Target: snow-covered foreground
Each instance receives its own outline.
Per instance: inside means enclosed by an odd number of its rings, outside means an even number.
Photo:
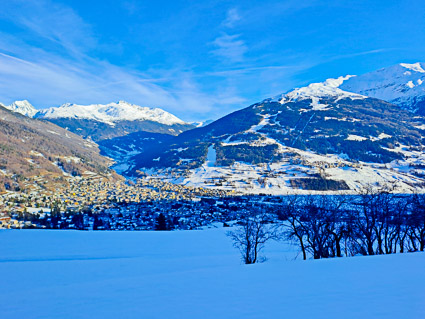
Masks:
[[[239,255],[225,235],[226,228],[198,231],[152,232],[95,232],[30,230],[16,231],[0,231],[0,318],[232,318],[425,318],[425,253],[345,258],[314,261],[294,260],[296,253],[293,247],[280,243],[272,243],[265,253],[269,259],[266,263],[246,266],[240,263]]]

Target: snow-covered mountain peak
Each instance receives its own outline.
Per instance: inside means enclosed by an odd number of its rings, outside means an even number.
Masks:
[[[179,124],[184,124],[184,122],[175,116],[159,108],[155,108],[143,107],[123,101],[116,102],[118,103],[82,105],[68,103],[59,107],[55,107],[40,111],[37,115],[37,117],[54,119],[55,118],[64,118],[87,119],[106,123],[112,125],[116,122],[121,121],[148,120],[168,125]]]
[[[342,83],[352,77],[350,74],[346,76],[342,76],[338,78],[330,78],[323,82],[313,83],[305,87],[295,89],[287,93],[285,96],[291,100],[295,100],[299,98],[322,97],[330,96],[347,97],[351,97],[360,98],[361,96],[357,94],[343,91],[339,87]]]
[[[416,72],[425,73],[424,67],[425,67],[424,65],[423,65],[419,62],[411,64],[404,63],[400,63],[401,66],[405,68]]]
[[[5,105],[4,107],[14,112],[16,112],[29,117],[33,117],[37,112],[37,110],[33,107],[29,101],[25,100],[20,100],[22,101],[16,101],[13,103],[7,106]]]
[[[339,88],[343,90],[357,93],[371,97],[378,98],[414,111],[425,101],[425,64],[419,62],[411,64],[402,63],[367,73],[359,76],[353,77],[342,83]]]
[[[327,97],[335,97],[338,99],[346,98],[359,99],[367,98],[365,96],[358,94],[350,92],[345,91],[339,88],[342,83],[354,76],[349,75],[336,78],[330,78],[323,82],[313,83],[305,87],[297,88],[286,93],[265,101],[276,101],[282,104],[295,101],[307,99],[311,99],[313,109],[325,109],[326,105],[320,104],[319,99]]]

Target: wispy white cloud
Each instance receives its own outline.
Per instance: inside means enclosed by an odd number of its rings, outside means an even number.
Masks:
[[[0,32],[0,85],[0,102],[8,104],[18,99],[28,99],[39,108],[59,105],[66,102],[85,104],[94,103],[105,103],[124,99],[145,106],[160,107],[172,112],[186,120],[204,119],[206,113],[218,114],[223,105],[240,103],[244,100],[234,92],[217,92],[213,90],[204,91],[202,84],[197,82],[197,75],[182,69],[156,70],[149,75],[149,71],[142,72],[114,65],[107,61],[92,58],[90,52],[96,46],[97,40],[89,25],[70,8],[53,3],[49,0],[29,1],[11,0],[15,10],[9,10],[13,14],[0,13],[0,19],[6,20],[27,31],[30,39]],[[225,39],[218,43],[231,49]],[[229,54],[236,60],[238,54],[234,52]],[[43,50],[36,42],[43,43]]]
[[[245,53],[249,50],[245,42],[241,37],[241,34],[228,34],[227,32],[223,32],[218,36],[216,37],[212,44],[216,48],[211,51],[214,55],[218,57],[225,63],[234,63],[243,62],[245,59]],[[220,26],[225,29],[232,29],[236,23],[242,19],[237,8],[230,8],[226,13],[226,17],[222,22]]]
[[[227,11],[227,14],[225,19],[222,23],[223,26],[229,28],[230,28],[234,27],[237,22],[241,20],[241,16],[236,8],[232,8]]]
[[[30,36],[29,39],[34,43],[36,38],[42,41],[47,41],[53,49],[62,49],[62,54],[66,53],[70,55],[79,56],[98,45],[97,40],[91,27],[71,8],[61,4],[48,0],[39,0],[35,1],[29,0],[11,0],[6,2],[6,10],[1,10],[0,18],[20,27],[26,30]]]
[[[267,97],[269,93],[277,94],[293,86],[291,77],[312,65],[311,59],[304,58],[307,62],[291,59],[279,49],[270,54],[272,58],[259,50],[248,31],[240,26],[252,20],[258,10],[251,11],[229,8],[222,20],[215,21],[215,27],[204,33],[206,46],[201,48],[202,54],[210,54],[216,59],[209,59],[205,64],[194,62],[185,56],[180,60],[179,52],[173,55],[169,66],[165,66],[163,60],[152,66],[134,62],[132,66],[117,65],[104,59],[95,58],[99,53],[122,44],[103,38],[95,32],[95,28],[81,18],[75,10],[52,0],[8,0],[1,4],[0,19],[15,27],[16,32],[0,31],[0,102],[8,104],[18,99],[28,99],[39,108],[59,105],[66,102],[83,104],[104,103],[123,99],[140,105],[164,108],[187,121],[221,116],[244,106],[253,99]],[[129,15],[140,9],[137,1],[129,0],[120,4],[120,10]],[[163,33],[169,36],[169,28],[164,28]],[[263,21],[268,11],[260,13]],[[201,16],[196,16],[193,21],[202,21]],[[179,23],[184,19],[177,15]]]
[[[276,65],[274,66],[268,66],[248,67],[238,68],[209,72],[205,75],[214,76],[224,76],[224,77],[237,75],[241,75],[254,72],[257,73],[257,72],[273,70],[295,70],[299,68],[301,66],[285,65]]]
[[[244,61],[244,56],[248,49],[248,48],[244,41],[240,39],[240,35],[235,34],[235,35],[222,34],[222,35],[216,38],[213,43],[215,45],[216,49],[213,50],[212,53],[219,57],[223,59],[224,62],[229,63],[241,62]]]
[[[93,61],[91,66],[84,64],[80,65],[74,62],[70,62],[51,56],[48,62],[33,62],[0,53],[0,72],[3,76],[0,85],[0,93],[2,97],[12,99],[19,96],[33,99],[39,106],[48,106],[60,104],[64,102],[92,102],[96,100],[105,102],[122,98],[123,93],[128,97],[146,101],[147,104],[165,103],[169,105],[174,102],[171,96],[163,89],[158,86],[147,83],[140,84],[137,77],[119,68],[104,62]],[[43,103],[48,105],[39,105]]]
[[[328,62],[343,59],[351,58],[355,57],[368,55],[382,53],[397,50],[399,49],[391,48],[382,48],[380,49],[375,49],[366,51],[350,53],[348,54],[342,54],[330,57],[331,58],[325,59],[327,63]]]
[[[95,103],[106,103],[124,99],[145,106],[164,108],[188,120],[205,117],[204,113],[217,113],[215,109],[226,104],[241,103],[245,100],[236,95],[223,93],[217,94],[206,93],[196,81],[196,75],[179,73],[172,77],[160,79],[167,85],[161,86],[156,84],[157,79],[144,77],[135,72],[112,65],[106,62],[92,61],[92,65],[71,63],[50,56],[49,62],[33,62],[2,53],[0,53],[0,92],[1,102],[8,104],[15,100],[26,98],[39,107],[55,106],[67,102],[86,104]]]
[[[130,0],[126,1],[122,1],[121,4],[122,7],[127,13],[131,15],[136,14],[140,10],[138,1],[133,0]]]

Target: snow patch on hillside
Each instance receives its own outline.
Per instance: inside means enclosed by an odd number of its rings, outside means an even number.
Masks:
[[[213,122],[215,121],[213,120],[207,120],[203,121],[191,122],[188,123],[196,127],[197,128],[206,126],[212,123]]]
[[[368,138],[366,137],[350,134],[346,139],[346,140],[353,141],[361,141],[368,140]]]
[[[410,64],[404,63],[400,63],[401,66],[407,69],[414,71],[414,72],[425,73],[425,71],[421,64],[422,63],[417,62],[417,63]]]
[[[208,147],[206,164],[207,167],[214,167],[216,162],[216,150],[215,150],[213,145],[212,145]]]

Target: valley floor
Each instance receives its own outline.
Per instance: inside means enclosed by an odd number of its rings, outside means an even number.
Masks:
[[[419,253],[304,261],[295,258],[297,254],[295,247],[282,243],[274,243],[268,246],[265,255],[269,258],[265,263],[246,266],[241,264],[238,252],[233,248],[224,228],[195,231],[153,232],[102,232],[27,230],[0,230],[0,318],[238,318],[411,318],[425,318],[425,253]]]

